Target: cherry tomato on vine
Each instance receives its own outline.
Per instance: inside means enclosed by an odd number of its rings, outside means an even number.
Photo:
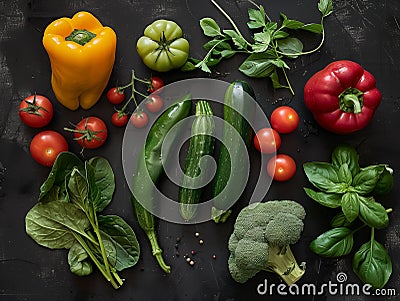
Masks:
[[[263,128],[258,131],[254,137],[254,145],[256,149],[262,153],[267,154],[271,154],[277,151],[279,148],[281,144],[281,140],[280,136],[277,131],[271,128]]]
[[[112,87],[114,88],[109,89],[107,93],[107,98],[110,103],[115,105],[119,104],[123,102],[125,98],[125,94],[123,90],[119,90],[118,87]]]
[[[47,130],[48,131],[43,131],[35,135],[30,144],[30,153],[34,160],[40,164],[48,167],[52,166],[57,157],[60,152],[68,151],[68,144],[65,138],[59,133],[55,131]]]
[[[151,93],[155,92],[164,87],[164,83],[162,79],[161,78],[156,76],[152,76],[150,80],[149,91]]]
[[[148,110],[153,113],[159,112],[163,106],[163,102],[162,98],[158,95],[153,94],[149,96],[147,101],[146,101],[145,105]]]
[[[280,106],[273,111],[271,115],[271,124],[274,129],[278,132],[284,134],[286,134],[294,131],[297,127],[299,123],[299,117],[296,111],[292,108],[288,106]]]
[[[144,112],[137,112],[133,113],[130,119],[131,122],[134,127],[138,128],[142,128],[146,126],[148,122],[148,117],[146,113]]]
[[[65,130],[69,131],[74,133],[74,138],[78,143],[80,145],[85,148],[94,149],[99,147],[103,145],[106,141],[108,132],[107,133],[107,128],[104,122],[98,117],[91,116],[82,119],[76,126],[75,129],[71,129],[65,128]]]
[[[23,123],[31,127],[36,128],[40,128],[45,126],[50,123],[53,116],[53,108],[52,104],[49,99],[44,96],[40,95],[31,95],[26,98],[20,103],[19,110],[19,116]]]
[[[267,166],[267,171],[270,177],[271,177],[276,181],[286,181],[290,179],[295,175],[296,169],[296,164],[293,158],[287,155],[283,154],[279,154],[275,156],[274,156],[268,161]]]
[[[122,127],[126,125],[128,121],[128,115],[126,114],[121,114],[118,112],[116,112],[112,115],[111,120],[111,121],[113,125],[118,127]]]

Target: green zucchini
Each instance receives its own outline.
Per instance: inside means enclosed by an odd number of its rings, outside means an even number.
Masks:
[[[179,190],[180,213],[185,222],[190,220],[196,215],[196,206],[200,201],[203,188],[189,188],[199,186],[195,183],[201,183],[203,178],[199,177],[200,175],[205,173],[205,170],[202,171],[200,167],[200,161],[203,156],[212,155],[214,148],[214,144],[215,124],[213,118],[213,113],[209,103],[205,101],[199,101],[196,106],[196,116],[192,125],[191,134],[188,153],[185,161],[183,182]]]
[[[248,147],[252,140],[253,132],[250,124],[244,117],[250,118],[255,111],[255,105],[254,101],[249,101],[248,94],[255,100],[255,95],[253,90],[249,84],[243,81],[234,81],[228,88],[224,97],[224,121],[232,126],[224,125],[222,137],[222,141],[228,142],[221,144],[217,168],[213,184],[213,205],[211,213],[211,217],[216,223],[225,222],[232,210],[227,210],[232,202],[231,196],[238,195],[248,178],[244,179],[244,169],[246,156],[242,153],[246,151],[238,147],[242,141]],[[221,193],[230,181],[227,191]],[[234,180],[229,181],[231,176]]]

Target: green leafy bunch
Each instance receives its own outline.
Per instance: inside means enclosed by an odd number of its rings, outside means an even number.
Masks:
[[[25,218],[27,234],[39,244],[52,249],[69,249],[68,260],[71,272],[80,276],[88,275],[93,271],[92,263],[94,263],[106,279],[111,283],[114,288],[119,288],[123,283],[117,272],[135,265],[139,259],[140,251],[138,242],[132,228],[120,217],[116,215],[99,215],[111,201],[115,188],[115,183],[113,170],[107,160],[101,157],[95,157],[83,163],[77,156],[69,152],[63,152],[57,158],[48,177],[40,188],[39,202],[30,209]]]
[[[211,18],[204,18],[199,21],[204,34],[212,39],[203,45],[208,54],[201,60],[190,57],[181,70],[187,71],[199,68],[205,72],[211,73],[210,68],[218,64],[221,60],[230,58],[237,53],[243,53],[249,55],[240,66],[239,70],[248,77],[258,78],[269,77],[272,81],[274,88],[289,88],[292,94],[294,93],[285,70],[290,69],[284,59],[293,59],[303,55],[310,54],[320,49],[323,44],[325,35],[323,22],[325,17],[331,14],[333,9],[331,0],[320,0],[318,8],[321,13],[321,22],[318,24],[314,23],[306,24],[300,21],[288,19],[286,15],[281,13],[282,22],[279,24],[270,20],[262,5],[257,6],[257,9],[249,8],[248,13],[249,20],[246,24],[252,33],[253,42],[246,40],[231,17],[213,0],[211,1],[231,23],[233,29],[227,29],[221,30],[220,26]],[[303,43],[297,38],[290,36],[291,30],[303,30],[322,35],[322,39],[319,45],[315,48],[309,51],[303,52]],[[286,84],[281,84],[279,80],[278,70],[281,70],[286,80]]]
[[[392,182],[387,180],[392,171],[387,165],[381,164],[364,167],[359,167],[358,154],[354,148],[346,145],[340,145],[333,150],[331,163],[325,162],[308,162],[304,164],[303,168],[308,179],[319,191],[308,188],[304,188],[307,195],[314,200],[324,206],[331,208],[341,208],[341,212],[334,216],[331,222],[331,229],[319,236],[311,242],[310,247],[319,256],[336,258],[347,255],[352,251],[354,242],[354,234],[362,229],[369,227],[371,232],[369,241],[361,246],[359,250],[353,256],[353,270],[361,280],[377,288],[382,288],[388,281],[392,271],[391,259],[383,245],[375,240],[375,229],[382,229],[388,226],[389,222],[388,212],[393,210],[384,208],[374,197],[377,193],[377,188],[381,189],[385,185],[391,188]]]

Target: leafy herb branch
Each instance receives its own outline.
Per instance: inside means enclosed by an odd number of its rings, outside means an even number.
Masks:
[[[249,77],[258,78],[269,77],[272,81],[274,88],[288,88],[294,96],[294,92],[287,75],[286,70],[290,68],[285,61],[285,59],[293,59],[303,55],[307,55],[317,51],[322,47],[325,38],[324,19],[333,12],[332,0],[321,0],[318,4],[318,8],[321,13],[321,19],[320,23],[314,23],[306,24],[300,21],[288,19],[286,15],[281,13],[282,21],[278,28],[278,23],[270,20],[262,5],[255,5],[258,9],[248,8],[248,14],[249,20],[247,23],[248,28],[252,31],[253,42],[247,41],[233,20],[215,0],[211,0],[215,7],[225,16],[234,29],[225,29],[221,30],[220,26],[211,18],[204,18],[199,21],[204,34],[212,39],[202,46],[208,51],[202,60],[190,57],[181,70],[188,71],[198,68],[206,72],[211,73],[210,67],[217,65],[221,60],[230,58],[237,53],[243,53],[249,55],[239,67],[239,71]],[[303,51],[303,44],[299,39],[290,36],[289,30],[303,30],[323,35],[321,41],[314,49],[307,51]],[[282,72],[286,82],[284,85],[279,82],[278,69]]]

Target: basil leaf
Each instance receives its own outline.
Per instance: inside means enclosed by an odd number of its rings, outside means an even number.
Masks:
[[[311,23],[310,24],[306,24],[300,29],[304,30],[309,31],[313,33],[322,34],[323,30],[323,26],[321,24]]]
[[[211,37],[222,36],[222,34],[220,30],[220,28],[216,22],[216,21],[211,18],[204,18],[200,20],[200,25],[203,31],[204,35]]]
[[[321,13],[323,18],[331,14],[333,10],[332,0],[320,0],[320,2],[318,4],[318,8]]]
[[[75,241],[74,233],[79,234],[89,239],[90,239],[86,232],[90,225],[90,223],[83,211],[73,204],[66,202],[53,201],[45,203],[40,202],[30,209],[25,218],[26,229],[26,233],[39,244],[52,249],[61,248],[71,248]]]
[[[201,61],[192,57],[189,57],[185,64],[182,66],[180,70],[185,72],[186,71],[193,71],[197,69],[195,65],[196,64],[197,64]]]
[[[279,59],[275,59],[271,61],[276,67],[281,68],[290,69],[288,65],[282,60],[278,58]]]
[[[338,168],[329,163],[323,162],[308,162],[303,164],[303,168],[309,181],[316,187],[321,190],[325,192],[332,193],[342,193],[346,192],[346,188],[345,190],[340,180],[338,174]]]
[[[352,183],[352,175],[350,170],[346,162],[340,166],[338,173],[339,180],[343,183],[347,184],[349,187]]]
[[[220,54],[222,57],[223,58],[229,58],[233,56],[236,52],[237,51],[227,49],[222,51],[221,50]]]
[[[40,188],[39,201],[48,201],[55,200],[61,191],[66,191],[64,190],[60,190],[61,187],[64,187],[65,179],[71,172],[74,167],[78,167],[82,168],[83,164],[81,160],[74,154],[70,152],[61,152],[57,157],[53,165],[49,175],[45,181]]]
[[[267,31],[263,31],[265,32],[255,33],[254,36],[254,40],[257,42],[267,45],[269,45],[269,44],[271,40],[271,34]]]
[[[104,238],[111,243],[112,243],[116,251],[116,258],[114,266],[117,271],[121,271],[122,270],[134,266],[138,262],[140,254],[140,248],[135,234],[132,229],[123,219],[118,216],[114,215],[109,215],[105,216],[99,215],[98,218],[99,228],[101,231]]]
[[[101,212],[112,200],[115,189],[115,178],[114,173],[111,166],[108,161],[104,158],[100,157],[95,157],[88,161],[89,165],[93,167],[94,173],[94,182],[97,189],[100,193],[100,199],[94,204],[97,212]],[[90,183],[91,178],[88,182]]]
[[[248,10],[248,15],[250,20],[247,24],[250,29],[255,29],[260,28],[265,26],[266,22],[266,17],[264,8],[260,5],[258,10],[250,8]]]
[[[354,179],[352,184],[355,192],[360,193],[358,194],[366,195],[372,192],[374,189],[378,181],[381,174],[384,170],[385,169],[383,165],[373,165],[375,166],[370,166],[366,168],[361,169],[359,173],[355,175]]]
[[[354,243],[352,230],[345,227],[341,227],[337,228],[331,229],[317,237],[316,239],[311,242],[310,247],[312,251],[321,256],[326,257],[337,257],[344,256],[350,253],[352,249]]]
[[[376,241],[372,237],[371,241],[370,241],[362,245],[359,250],[355,254],[353,260],[352,266],[355,273],[362,281],[369,284],[375,288],[383,288],[388,281],[392,272],[392,264],[391,259],[386,250],[380,243]]]
[[[342,210],[346,218],[349,222],[353,222],[358,216],[360,207],[359,202],[360,202],[357,194],[353,192],[346,192],[342,197]]]
[[[351,225],[351,222],[349,222],[343,212],[340,212],[334,216],[331,221],[330,224],[332,228],[343,227],[347,227]]]
[[[280,31],[275,31],[272,36],[273,39],[280,39],[288,37],[290,35],[287,32],[279,30]]]
[[[247,76],[256,78],[267,77],[275,70],[275,65],[270,61],[275,58],[268,51],[263,53],[258,53],[252,54],[240,65],[239,70]]]
[[[246,40],[235,31],[233,30],[223,30],[223,33],[231,38],[236,47],[237,47],[240,49],[246,49],[246,44],[247,46]]]
[[[340,168],[343,164],[347,164],[349,169],[350,170],[353,177],[358,173],[360,169],[358,161],[359,157],[357,152],[353,147],[345,145],[340,145],[333,150],[332,155],[332,164],[337,167]]]
[[[305,191],[308,196],[320,204],[326,207],[333,208],[337,208],[341,206],[342,195],[338,194],[330,194],[322,192],[317,192],[309,188],[304,188]]]
[[[278,40],[277,43],[279,50],[284,53],[285,56],[292,58],[296,58],[300,55],[303,50],[303,45],[301,41],[299,39],[291,37],[287,37],[287,38]]]
[[[298,29],[303,27],[304,25],[304,23],[296,20],[292,20],[288,19],[287,18],[285,14],[281,13],[281,17],[283,18],[282,27],[285,27],[289,29]]]
[[[90,260],[89,261],[89,256],[84,248],[76,241],[75,241],[68,253],[68,263],[70,267],[71,272],[79,276],[85,276],[91,274],[93,269]]]
[[[219,39],[214,39],[212,40],[211,40],[205,44],[203,46],[204,49],[208,51],[215,46],[214,50],[219,50],[221,51],[225,49],[232,49],[230,44],[227,41]]]
[[[360,203],[359,214],[360,219],[366,224],[371,227],[377,228],[378,229],[382,229],[388,226],[389,220],[388,214],[383,206],[379,203],[374,201],[373,197],[366,198],[368,197],[359,196]]]

